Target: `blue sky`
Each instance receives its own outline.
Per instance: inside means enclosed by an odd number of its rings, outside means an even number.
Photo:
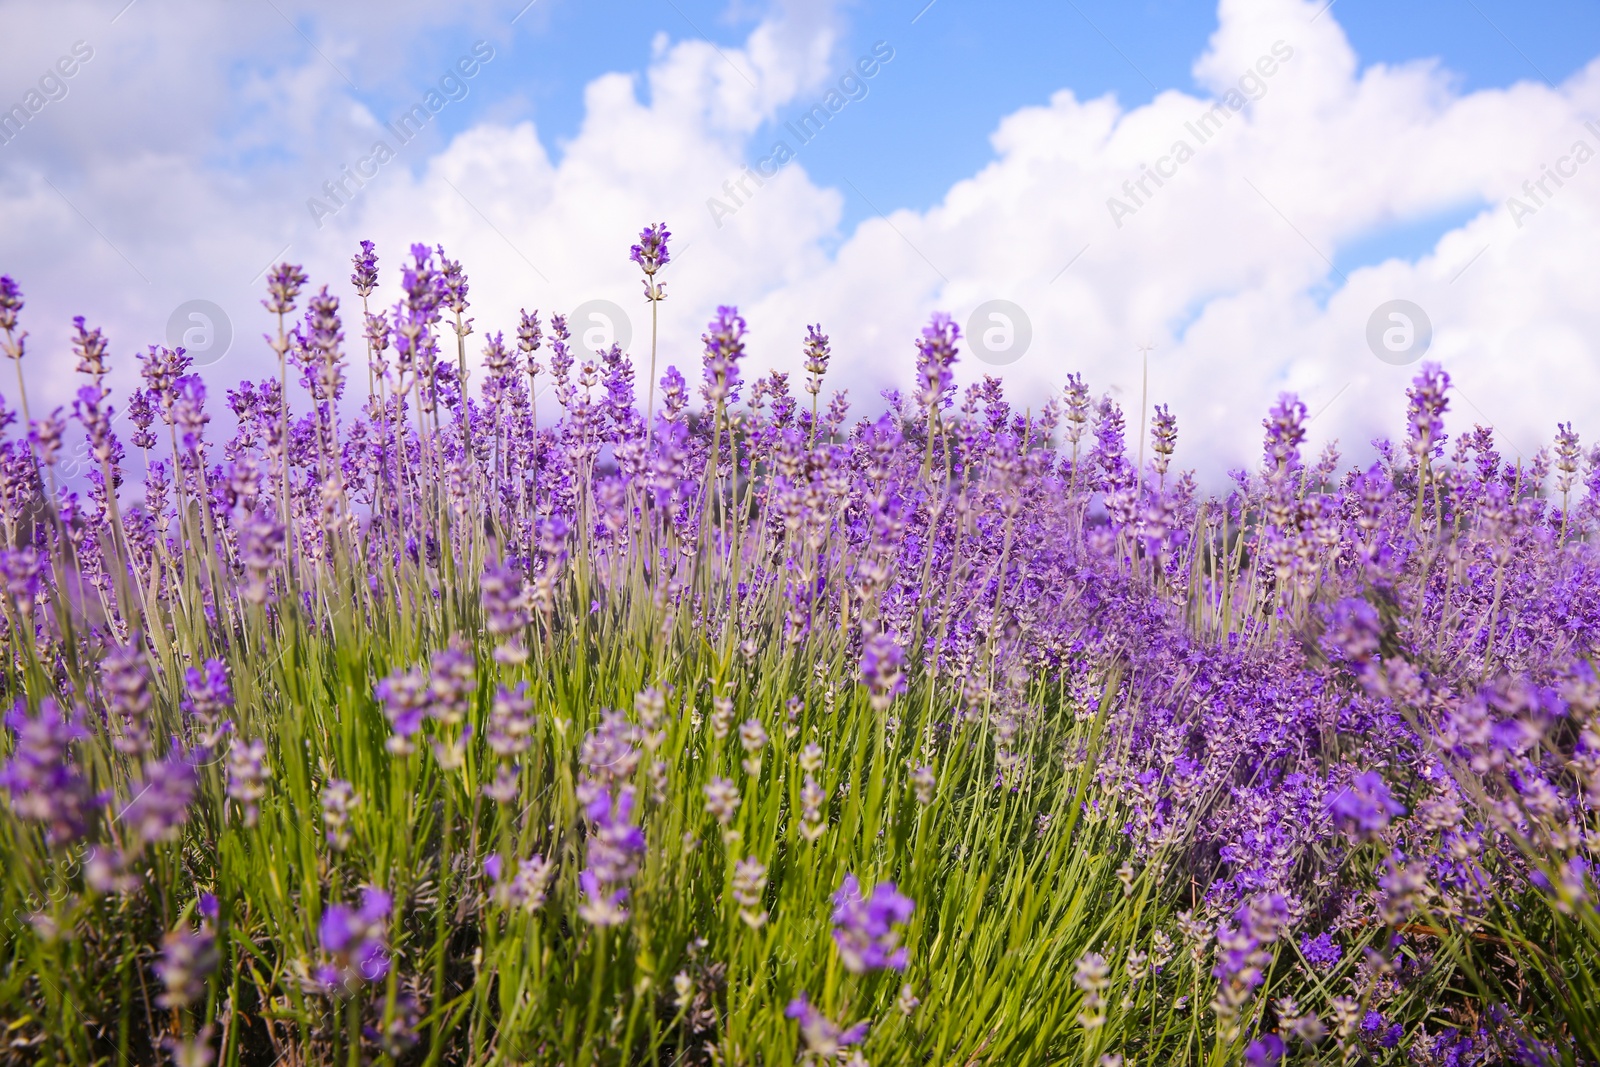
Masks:
[[[956,181],[979,170],[994,155],[987,140],[999,117],[1068,88],[1082,100],[1111,92],[1125,106],[1144,104],[1165,89],[1196,90],[1191,68],[1218,23],[1215,6],[1194,0],[1063,0],[991,3],[949,0],[884,3],[866,0],[849,6],[840,69],[882,39],[895,46],[895,60],[871,83],[869,99],[805,148],[805,165],[820,182],[838,187],[852,181],[866,195],[845,201],[846,229],[880,209],[928,208]],[[1364,65],[1438,59],[1465,92],[1548,78],[1557,84],[1591,61],[1600,42],[1600,5],[1589,0],[1549,0],[1535,5],[1513,0],[1335,0],[1328,13],[1337,17]],[[540,0],[519,19],[513,60],[485,76],[495,91],[518,95],[553,153],[575,133],[583,117],[583,89],[591,79],[609,71],[640,69],[648,59],[651,39],[662,31],[676,39],[701,36],[735,48],[760,12],[754,4],[743,18],[723,0]],[[1406,246],[1431,245],[1447,220],[1429,220],[1396,235]],[[458,129],[503,103],[486,92],[450,118]]]
[[[1070,0],[981,4],[966,0],[861,1],[847,5],[836,65],[841,72],[879,41],[890,42],[896,57],[869,83],[869,95],[803,149],[804,166],[818,183],[845,190],[841,231],[847,233],[878,212],[931,208],[958,182],[995,158],[988,139],[1000,117],[1068,88],[1081,100],[1111,93],[1124,108],[1145,104],[1165,90],[1199,91],[1190,69],[1219,22],[1210,3],[1151,0]],[[732,52],[764,12],[761,5],[718,0],[538,0],[529,8],[513,2],[485,25],[503,53],[475,82],[473,95],[443,116],[439,129],[446,137],[485,119],[532,118],[547,149],[556,157],[584,120],[584,88],[603,73],[644,69],[655,37],[710,40]],[[1335,0],[1322,17],[1337,17],[1363,65],[1437,61],[1461,92],[1506,87],[1525,81],[1560,83],[1590,62],[1600,41],[1600,3],[1567,0],[1528,5],[1512,0],[1410,0],[1404,4],[1359,0]],[[1337,250],[1335,265],[1344,272],[1394,256],[1415,257],[1483,207],[1476,201],[1376,228]],[[386,71],[384,85],[358,95],[382,116],[410,103],[404,70],[416,71],[415,86],[431,80],[467,40],[444,33],[416,42],[417,53]],[[752,162],[813,99],[786,107],[752,144]],[[280,46],[296,47],[287,26],[279,26]]]

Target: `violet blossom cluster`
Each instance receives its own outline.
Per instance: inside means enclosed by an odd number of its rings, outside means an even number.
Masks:
[[[909,922],[915,906],[913,900],[898,892],[893,882],[878,883],[869,893],[864,893],[855,874],[847,874],[833,897],[833,938],[844,967],[853,974],[883,969],[904,970],[908,961],[908,950],[900,944],[900,932],[894,928]]]
[[[467,856],[423,886],[417,896],[442,909],[466,893],[506,924],[568,899],[589,927],[630,923],[663,810],[690,824],[685,846],[727,856],[729,896],[747,932],[783,926],[796,866],[825,860],[877,783],[924,829],[973,796],[1025,808],[1064,772],[1075,782],[1061,810],[1024,810],[1016,850],[1044,847],[1065,823],[1106,828],[1126,855],[1108,897],[1129,900],[1179,866],[1189,906],[1178,926],[1216,1020],[1248,1062],[1272,1063],[1324,1024],[1280,996],[1277,1035],[1250,1030],[1274,967],[1303,966],[1320,983],[1358,973],[1366,991],[1318,1008],[1348,1047],[1389,1048],[1395,1009],[1363,1002],[1398,982],[1388,936],[1424,922],[1454,924],[1473,941],[1515,899],[1566,921],[1589,917],[1600,894],[1592,852],[1600,790],[1600,543],[1600,457],[1563,421],[1548,452],[1509,457],[1489,427],[1457,427],[1448,374],[1424,364],[1406,395],[1404,434],[1342,470],[1336,447],[1311,452],[1307,405],[1286,393],[1266,413],[1259,459],[1211,494],[1177,466],[1179,426],[1168,407],[1129,411],[1076,375],[1039,409],[1009,399],[999,380],[965,375],[955,320],[936,313],[918,339],[909,392],[863,414],[842,391],[821,399],[832,344],[819,323],[794,339],[808,378],[752,371],[740,310],[720,306],[702,336],[699,400],[677,366],[640,388],[630,352],[584,350],[563,316],[528,311],[483,339],[481,369],[467,365],[469,277],[440,247],[413,245],[383,306],[377,247],[364,241],[351,266],[361,314],[287,262],[266,272],[278,376],[209,390],[182,350],[150,347],[129,397],[112,397],[114,346],[80,317],[67,335],[81,381],[72,404],[35,420],[0,404],[0,480],[2,633],[14,670],[0,776],[11,833],[43,854],[85,842],[83,894],[159,892],[162,871],[216,856],[219,832],[256,847],[299,815],[328,885],[356,870],[410,783],[447,777],[472,810]],[[885,881],[867,891],[851,873],[833,896],[831,949],[850,976],[908,968],[907,923],[938,925],[940,902]],[[374,888],[322,910],[309,983],[342,996],[387,976],[396,904]],[[338,729],[291,737],[278,723],[308,702],[244,670],[285,634],[332,647],[354,618],[371,643],[318,683],[337,691]],[[1414,1047],[1462,1057],[1517,1029],[1460,1000],[1417,1024]],[[1111,1025],[1123,957],[1099,943],[1070,969],[1085,1033]],[[201,931],[172,933],[157,972],[172,1006],[192,1005],[210,959]],[[868,707],[896,763],[864,781],[828,724]],[[787,1013],[818,1058],[860,1046],[866,1024],[845,1027],[800,994]],[[688,634],[718,650],[716,684],[670,693],[657,671]],[[657,223],[629,251],[656,302],[671,233]],[[608,659],[620,618],[652,642],[642,678]],[[22,359],[21,289],[0,277],[0,327],[11,359]],[[587,691],[549,684],[548,664],[582,654]],[[560,820],[527,815],[560,781],[578,806]],[[808,665],[775,688],[761,683],[772,662]],[[92,463],[71,477],[59,457],[80,443]],[[606,709],[638,687],[637,722]],[[969,757],[981,767],[976,786],[952,774]],[[1168,980],[1141,952],[1139,982]],[[371,735],[377,769],[350,758]],[[418,813],[436,833],[443,808]]]

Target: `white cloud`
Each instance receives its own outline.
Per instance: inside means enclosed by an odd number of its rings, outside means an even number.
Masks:
[[[1399,427],[1409,369],[1381,364],[1365,346],[1367,317],[1385,300],[1412,299],[1432,317],[1433,349],[1460,386],[1455,425],[1491,420],[1523,452],[1547,440],[1558,418],[1600,433],[1600,310],[1585,288],[1600,264],[1600,158],[1584,164],[1517,225],[1505,203],[1582,141],[1600,152],[1600,135],[1583,127],[1600,109],[1600,60],[1555,89],[1536,82],[1465,94],[1437,63],[1361,67],[1334,15],[1305,0],[1221,0],[1218,30],[1194,68],[1197,81],[1220,99],[1243,86],[1260,99],[1194,133],[1217,101],[1173,90],[1133,110],[1059,91],[1046,103],[997,118],[993,161],[925,212],[899,210],[840,233],[842,193],[812,181],[802,153],[718,228],[705,206],[752,153],[761,124],[804,104],[842,67],[831,9],[795,2],[767,15],[739,49],[659,40],[642,77],[611,73],[587,86],[583,124],[554,160],[531,122],[484,122],[441,145],[415,144],[319,231],[301,203],[372,139],[371,116],[353,108],[331,63],[301,50],[246,64],[239,29],[160,22],[148,47],[165,56],[206,31],[231,44],[147,83],[131,75],[116,80],[151,110],[182,91],[194,96],[188,140],[163,123],[160,137],[118,128],[88,100],[64,100],[51,150],[19,166],[0,148],[0,211],[19,222],[0,237],[0,268],[19,276],[33,298],[27,321],[39,337],[61,338],[69,314],[87,309],[109,321],[124,353],[133,338],[157,342],[167,310],[188,296],[216,297],[237,314],[232,374],[263,373],[251,278],[284,243],[342,293],[354,242],[372,236],[391,269],[412,240],[444,244],[470,271],[479,330],[511,328],[519,305],[558,311],[599,296],[646,314],[625,250],[641,224],[664,217],[678,234],[663,325],[663,360],[696,365],[700,329],[716,303],[739,302],[752,326],[751,365],[797,370],[804,323],[821,321],[835,339],[834,385],[849,385],[860,407],[910,375],[913,337],[935,307],[964,317],[990,297],[1017,301],[1033,319],[1033,349],[1003,373],[1019,401],[1036,403],[1075,369],[1134,409],[1141,390],[1137,343],[1151,342],[1149,402],[1168,401],[1180,418],[1180,460],[1211,473],[1254,457],[1262,414],[1280,389],[1298,390],[1314,412],[1313,443],[1338,435],[1349,452]],[[1478,205],[1483,209],[1414,262],[1394,260],[1337,275],[1327,260],[1373,230]],[[358,80],[379,76],[353,41],[354,18],[330,16],[313,27],[320,48]],[[66,10],[54,23],[38,16],[24,37],[70,44],[76,31]],[[40,388],[65,394],[64,360],[49,354],[29,368]],[[153,283],[147,285],[44,180],[49,177]],[[162,64],[109,56],[104,70],[145,74]],[[1131,196],[1125,189],[1158,163],[1171,175]],[[6,69],[32,67],[1,44]],[[1107,204],[1114,197],[1133,210],[1116,221]],[[635,365],[649,358],[636,328]],[[1170,160],[1181,140],[1193,158]]]

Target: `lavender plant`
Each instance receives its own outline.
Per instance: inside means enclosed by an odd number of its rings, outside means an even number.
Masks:
[[[0,1010],[9,1056],[21,1062],[518,1064],[751,1063],[1594,1063],[1600,1055],[1594,808],[1599,799],[1600,461],[1564,423],[1549,454],[1509,463],[1486,428],[1447,437],[1448,376],[1428,365],[1408,394],[1407,436],[1364,470],[1302,457],[1307,409],[1287,395],[1268,414],[1261,466],[1209,498],[1173,466],[1178,420],[1155,408],[1148,471],[1128,455],[1125,413],[1077,376],[1039,411],[1016,410],[993,377],[958,390],[959,328],[937,315],[915,343],[912,392],[855,421],[843,392],[820,403],[831,345],[818,324],[802,339],[810,404],[745,361],[746,320],[727,306],[706,327],[699,408],[679,367],[638,388],[627,352],[575,350],[562,315],[485,336],[481,372],[467,368],[468,276],[443,250],[412,246],[392,306],[378,309],[378,250],[363,241],[351,280],[362,314],[349,346],[341,299],[286,262],[267,273],[277,375],[227,391],[225,419],[181,350],[141,354],[125,446],[107,385],[113,345],[79,318],[70,337],[84,382],[70,413],[95,462],[81,480],[56,469],[69,418],[0,405],[5,732],[0,742]],[[654,312],[671,234],[658,223],[632,249]],[[22,290],[0,277],[0,331],[23,388]],[[368,395],[346,396],[362,348]],[[535,406],[547,372],[555,413]]]

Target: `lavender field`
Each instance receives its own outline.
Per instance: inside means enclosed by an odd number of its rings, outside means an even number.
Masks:
[[[961,330],[940,314],[902,351],[904,388],[877,401],[831,390],[825,323],[796,338],[809,376],[796,382],[744,358],[745,319],[725,306],[706,327],[700,366],[658,366],[654,343],[584,352],[560,314],[475,330],[464,266],[421,244],[404,256],[366,243],[354,258],[355,307],[288,262],[269,270],[262,318],[280,373],[218,394],[182,352],[27,317],[21,279],[0,278],[0,329],[20,390],[0,404],[5,727],[0,739],[0,1033],[6,1062],[52,1064],[1086,1064],[1592,1064],[1600,1061],[1600,925],[1594,857],[1600,845],[1600,462],[1552,412],[1553,445],[1522,462],[1488,429],[1445,435],[1450,377],[1423,363],[1371,465],[1303,453],[1308,409],[1287,394],[1266,414],[1260,463],[1230,476],[1185,471],[1180,428],[1164,406],[1129,412],[1077,376],[1042,408],[1008,403],[996,378],[956,389]],[[68,334],[82,384],[70,410],[30,411],[21,371]],[[631,253],[653,313],[670,256],[666,226],[648,226]],[[138,361],[140,388],[112,396],[108,370]],[[74,475],[61,457],[86,434],[93,463]]]

